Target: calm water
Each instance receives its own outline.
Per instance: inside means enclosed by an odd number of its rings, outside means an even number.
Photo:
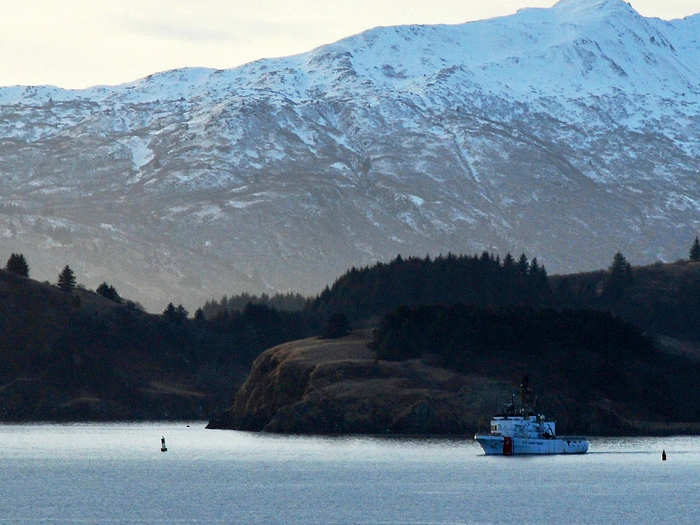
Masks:
[[[456,441],[303,438],[208,430],[199,421],[188,427],[183,423],[41,425],[0,425],[0,522],[19,523],[468,523],[480,522],[557,523],[584,522],[700,522],[700,437],[593,439],[588,456],[486,457],[472,440]],[[169,452],[159,452],[161,434],[166,437]],[[659,461],[662,448],[668,452],[668,462]]]

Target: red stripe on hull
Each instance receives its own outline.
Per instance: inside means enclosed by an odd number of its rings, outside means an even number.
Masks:
[[[512,456],[514,451],[513,450],[513,441],[512,437],[504,437],[503,446],[503,455],[506,456]]]

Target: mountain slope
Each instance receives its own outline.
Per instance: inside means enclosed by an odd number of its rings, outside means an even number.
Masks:
[[[78,270],[78,278],[91,286],[107,278],[127,295],[159,310],[169,299],[192,306],[213,295],[240,290],[287,289],[315,292],[346,268],[406,253],[526,250],[539,255],[550,270],[560,272],[602,267],[619,248],[635,263],[682,257],[700,222],[700,15],[672,21],[644,18],[620,0],[563,0],[550,9],[525,9],[511,16],[453,26],[380,27],[294,57],[258,61],[232,70],[183,69],[156,74],[133,83],[75,91],[46,87],[0,88],[0,246],[27,255],[34,274],[51,278],[66,261]]]

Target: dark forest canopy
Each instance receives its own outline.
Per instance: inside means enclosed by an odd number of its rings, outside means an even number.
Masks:
[[[534,259],[530,262],[524,254],[516,261],[509,253],[502,262],[498,256],[484,252],[481,256],[452,255],[420,258],[412,257],[405,259],[400,256],[388,263],[378,263],[372,267],[353,268],[328,287],[309,305],[308,310],[321,315],[344,313],[349,319],[357,320],[383,314],[401,305],[462,303],[495,306],[513,304],[544,305],[552,301],[546,269]]]
[[[308,300],[300,293],[290,293],[267,295],[268,294],[257,295],[245,293],[229,296],[224,295],[220,300],[213,299],[206,302],[201,308],[204,316],[208,319],[212,319],[224,312],[232,313],[238,311],[243,311],[248,304],[263,305],[281,311],[301,311],[305,306]]]
[[[432,362],[446,368],[510,380],[529,374],[539,383],[557,391],[568,392],[572,397],[590,399],[632,400],[650,411],[646,416],[682,420],[700,420],[700,403],[687,393],[697,391],[700,362],[669,355],[656,349],[653,341],[634,326],[608,313],[588,310],[570,310],[536,309],[528,307],[509,307],[490,309],[462,305],[402,307],[384,317],[375,331],[371,345],[380,359],[400,360],[430,356]]]
[[[509,254],[502,260],[496,255],[485,253],[480,256],[462,256],[450,255],[433,258],[397,258],[390,262],[348,271],[307,305],[306,312],[324,319],[336,313],[343,313],[352,321],[375,318],[403,305],[438,304],[468,304],[486,307],[521,305],[559,309],[589,309],[611,312],[650,332],[700,341],[700,262],[683,261],[632,268],[621,253],[615,254],[608,270],[550,277],[536,259],[529,260],[523,255],[515,261]]]
[[[612,312],[650,332],[700,340],[700,263],[686,261],[633,268],[621,253],[615,254],[608,269],[595,272],[550,277],[535,257],[531,261],[524,255],[515,258],[508,254],[502,259],[497,255],[485,253],[479,256],[453,255],[419,258],[398,256],[392,261],[349,270],[314,299],[307,300],[299,295],[255,296],[244,294],[209,302],[203,307],[206,318],[212,319],[225,310],[229,312],[242,310],[247,303],[275,305],[286,301],[285,310],[301,311],[310,324],[322,325],[333,315],[343,313],[353,325],[377,318],[402,305],[439,304],[469,304],[487,307],[522,305],[560,309],[590,309]]]
[[[651,333],[700,342],[700,262],[679,261],[671,264],[655,264],[647,266],[630,268],[616,274],[611,270],[552,277],[550,283],[554,308],[593,309],[611,312]]]
[[[565,353],[571,350],[591,352],[599,355],[609,362],[652,355],[654,348],[653,341],[636,327],[606,312],[587,310],[567,310],[561,311],[520,306],[485,308],[458,304],[447,306],[440,305],[409,307],[403,306],[383,317],[374,335],[373,346],[380,358],[395,360],[420,357],[427,353],[440,355],[448,367],[468,371],[474,362],[483,356],[518,355],[539,359],[550,351]]]

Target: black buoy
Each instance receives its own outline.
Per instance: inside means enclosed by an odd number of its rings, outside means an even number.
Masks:
[[[661,455],[662,461],[666,461],[667,459],[666,453],[665,450],[662,450],[662,457]]]
[[[165,439],[163,435],[161,438],[161,452],[166,452],[167,450],[166,444],[165,443]]]

